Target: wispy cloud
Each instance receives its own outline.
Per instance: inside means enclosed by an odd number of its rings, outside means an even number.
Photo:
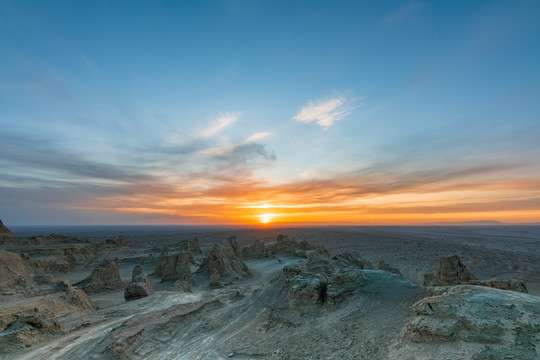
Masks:
[[[337,97],[326,100],[311,101],[296,114],[293,119],[300,122],[305,123],[315,122],[326,130],[337,121],[350,114],[350,108],[349,103],[345,97]]]
[[[202,131],[200,134],[203,137],[210,137],[221,131],[221,130],[237,121],[240,118],[241,114],[240,112],[236,112],[228,113],[230,112],[219,115],[213,122],[212,125]]]
[[[245,143],[257,141],[261,139],[265,138],[271,135],[271,132],[261,132],[253,135],[246,139]]]

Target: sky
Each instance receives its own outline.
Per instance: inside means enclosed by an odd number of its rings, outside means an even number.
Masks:
[[[540,2],[536,1],[223,1],[54,1],[0,0],[0,217],[6,225],[202,224],[303,225],[407,224],[425,222],[492,220],[514,223],[540,222]]]

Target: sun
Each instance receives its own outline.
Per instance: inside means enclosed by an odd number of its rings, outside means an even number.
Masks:
[[[271,214],[267,213],[268,214],[263,214],[257,215],[259,218],[260,222],[264,224],[268,224],[268,223],[272,222],[272,221],[275,216],[275,214]]]

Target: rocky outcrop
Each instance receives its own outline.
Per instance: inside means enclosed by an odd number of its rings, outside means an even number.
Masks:
[[[51,257],[51,258],[32,260],[31,259],[28,263],[36,272],[45,273],[63,272],[67,272],[72,268],[72,264],[67,260],[63,257]]]
[[[53,234],[47,235],[39,235],[30,237],[32,243],[36,245],[48,245],[71,244],[88,244],[91,242],[88,239],[75,236],[52,233]]]
[[[177,243],[176,246],[179,250],[188,252],[193,253],[201,253],[201,250],[198,238],[196,237],[192,240],[184,240]]]
[[[245,277],[250,276],[249,269],[243,260],[240,248],[235,237],[233,236],[224,240],[224,244],[220,246],[216,245],[212,250],[210,254],[203,262],[196,272],[197,273],[206,273],[210,275],[215,274],[219,275],[220,279],[228,277]]]
[[[191,284],[195,284],[196,283],[192,276],[190,267],[190,263],[191,255],[185,252],[182,252],[176,255],[170,255],[160,256],[155,266],[155,274],[161,274],[161,281],[166,281],[177,280],[186,281]]]
[[[287,297],[289,306],[294,308],[300,306],[323,304],[325,302],[327,294],[328,279],[324,276],[320,274],[302,273],[292,277],[287,280],[288,292]]]
[[[75,307],[76,311],[82,314],[93,312],[94,308],[92,302],[87,295],[83,290],[73,286],[67,281],[60,281],[59,285],[63,292],[63,293],[60,297],[65,303],[71,306]]]
[[[32,289],[24,293],[10,295],[10,301],[1,304],[0,309],[0,358],[11,358],[7,355],[62,333],[64,329],[60,321],[94,311],[92,303],[83,290],[73,287],[67,282],[59,281],[49,274],[37,274],[34,278]]]
[[[13,233],[3,224],[2,220],[0,220],[0,239],[3,238],[13,238],[15,237]]]
[[[456,285],[461,284],[465,284],[474,279],[474,275],[469,272],[466,267],[461,261],[457,255],[447,257],[442,257],[436,275],[430,274],[424,274],[424,286]]]
[[[400,270],[391,266],[387,263],[383,261],[380,261],[378,265],[378,270],[382,270],[387,271],[391,273],[398,274],[396,275],[402,276],[402,274]]]
[[[124,297],[126,301],[136,300],[147,296],[153,293],[152,287],[143,269],[140,265],[136,265],[133,270],[131,283],[126,287],[124,293]]]
[[[216,267],[212,267],[209,269],[210,275],[210,286],[213,287],[219,288],[223,288],[225,287],[222,281],[221,282],[221,277]]]
[[[362,259],[355,253],[346,253],[330,257],[321,254],[317,252],[310,252],[306,263],[300,263],[284,267],[283,274],[286,284],[288,305],[292,308],[300,306],[324,304],[334,306],[345,300],[346,298],[363,285],[365,276],[364,271],[373,269],[370,263]]]
[[[119,258],[115,258],[114,260],[104,261],[98,267],[94,269],[89,277],[75,284],[75,286],[81,287],[86,292],[92,294],[101,292],[118,290],[124,286],[124,285],[120,277],[120,263]]]
[[[178,280],[167,290],[172,291],[176,291],[180,292],[191,293],[191,289],[190,284],[186,281]]]
[[[518,291],[516,292],[528,293],[527,288],[525,282],[517,280],[505,279],[494,278],[489,280],[473,280],[469,281],[469,285],[474,285],[485,286],[505,290]]]
[[[296,251],[295,247],[296,243],[294,239],[292,240],[291,241],[287,235],[279,234],[277,237],[277,239],[276,243],[272,249],[274,253],[287,253],[291,254],[296,255]]]
[[[123,237],[124,236],[119,236],[116,240],[110,239],[106,239],[104,243],[104,246],[107,248],[118,248],[129,249],[129,247],[127,243],[125,241]]]
[[[0,291],[21,289],[26,287],[31,284],[31,280],[32,270],[24,258],[20,255],[2,250],[0,250]]]
[[[65,244],[35,247],[26,250],[30,256],[29,264],[37,271],[47,272],[62,271],[70,271],[74,266],[79,265],[87,264],[97,256],[97,248],[88,243],[80,243],[78,244]],[[35,257],[39,257],[39,259],[32,259]]]
[[[242,258],[262,258],[273,257],[275,253],[275,249],[272,247],[266,247],[260,240],[256,240],[253,244],[247,247],[242,249]]]
[[[277,253],[284,254],[289,254],[301,257],[307,257],[307,254],[315,252],[325,256],[330,256],[327,250],[322,245],[316,244],[312,244],[304,240],[297,242],[293,239],[291,240],[288,236],[280,234],[277,238],[276,243],[266,245],[259,240],[255,240],[254,244],[242,249],[241,253],[244,258],[263,258],[274,257]]]
[[[535,348],[540,342],[540,298],[531,295],[485,287],[463,285],[451,287],[443,295],[425,298],[414,304],[413,308],[415,315],[409,325],[409,330],[417,341],[432,341],[432,339],[459,340],[466,342],[475,342],[491,344],[477,357],[489,359],[505,358],[509,355],[516,359],[537,359],[540,354],[540,349]]]
[[[450,257],[444,257],[440,259],[440,264],[436,275],[428,273],[424,275],[424,286],[432,287],[437,286],[445,286],[462,284],[463,285],[473,285],[490,287],[504,290],[508,290],[527,293],[526,285],[523,281],[515,280],[494,278],[489,280],[477,280],[467,269],[461,262],[458,256],[455,255]]]
[[[454,255],[449,257],[441,257],[440,262],[436,277],[442,284],[447,285],[455,285],[465,283],[475,278],[467,269],[466,266],[462,264],[458,256]]]
[[[7,343],[12,347],[19,348],[29,347],[50,337],[64,332],[64,328],[52,312],[37,312],[33,314],[25,315],[16,318],[8,324],[4,331],[5,336],[2,336],[2,341]]]

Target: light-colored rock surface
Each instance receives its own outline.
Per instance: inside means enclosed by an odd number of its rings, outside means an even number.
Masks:
[[[415,317],[410,321],[409,330],[415,337],[416,341],[459,340],[466,342],[489,344],[477,354],[478,358],[512,359],[540,359],[540,298],[531,295],[485,287],[466,285],[451,287],[443,295],[425,298],[414,304]]]

